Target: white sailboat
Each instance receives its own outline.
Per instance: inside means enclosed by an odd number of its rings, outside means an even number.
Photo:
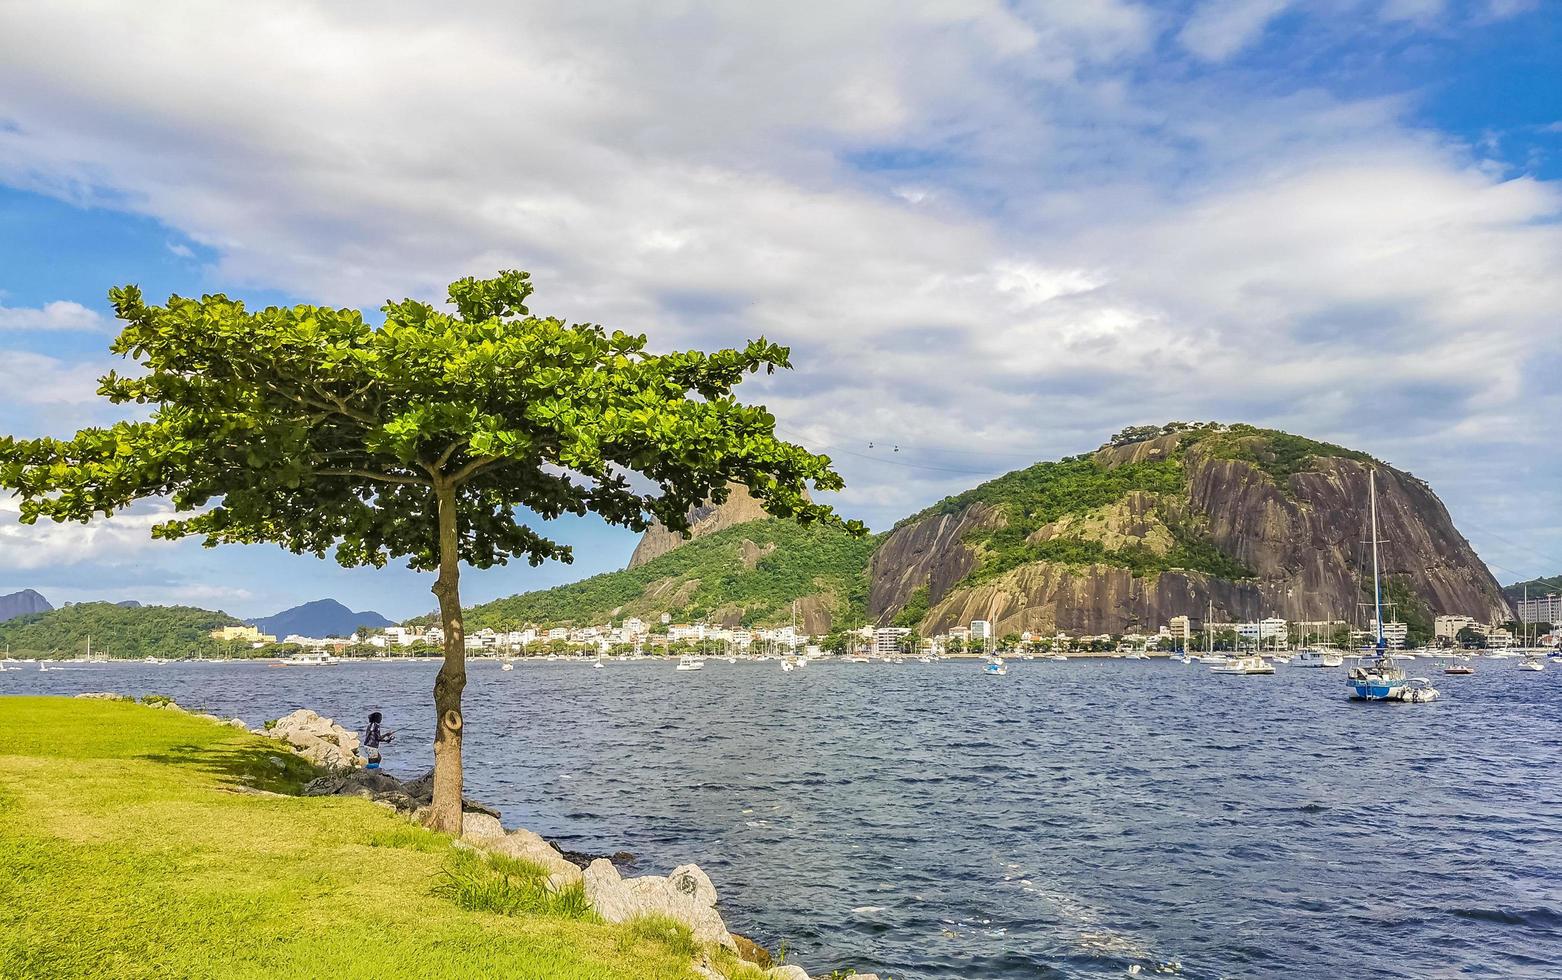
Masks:
[[[1400,701],[1410,703],[1423,703],[1436,700],[1440,695],[1426,678],[1407,679],[1403,669],[1396,664],[1394,655],[1388,650],[1384,627],[1375,480],[1375,472],[1369,471],[1369,500],[1374,585],[1374,602],[1377,637],[1374,652],[1359,659],[1356,666],[1349,669],[1347,680],[1352,699],[1367,701]]]

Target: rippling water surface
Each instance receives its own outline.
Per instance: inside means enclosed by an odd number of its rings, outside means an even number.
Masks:
[[[787,674],[773,663],[711,663],[701,672],[675,672],[670,664],[532,663],[504,673],[493,663],[473,664],[466,702],[469,794],[499,807],[506,819],[582,850],[635,852],[642,874],[695,860],[715,879],[729,924],[817,971],[849,966],[911,980],[1123,976],[1133,967],[1194,977],[1562,977],[1562,666],[1535,675],[1489,660],[1471,677],[1444,677],[1425,661],[1445,699],[1423,707],[1350,704],[1341,671],[1282,668],[1272,677],[1227,677],[1168,662],[1015,662],[1005,678],[984,677],[976,664],[819,664]],[[374,708],[407,734],[387,752],[387,768],[407,774],[428,766],[433,665],[386,662],[281,670],[257,664],[108,665],[0,674],[0,693],[157,692],[252,723],[310,706],[356,728]]]

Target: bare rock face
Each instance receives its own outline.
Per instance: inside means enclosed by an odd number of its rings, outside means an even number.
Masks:
[[[635,549],[628,566],[633,569],[671,551],[690,540],[712,534],[729,527],[755,520],[764,519],[767,515],[760,503],[743,485],[732,483],[727,501],[721,504],[708,503],[690,511],[690,538],[686,539],[681,534],[667,529],[659,523],[648,529]]]
[[[1030,534],[1031,544],[1056,536],[1095,541],[1112,550],[1136,541],[1152,554],[1167,555],[1172,543],[1165,519],[1195,524],[1219,550],[1253,571],[1253,577],[1229,580],[1190,570],[1136,576],[1127,568],[1104,564],[1074,566],[1035,561],[976,584],[961,582],[978,561],[965,536],[975,529],[1003,526],[1003,512],[977,501],[953,513],[935,513],[896,528],[877,551],[872,561],[869,612],[878,622],[889,622],[925,585],[930,609],[921,630],[933,634],[978,618],[993,622],[998,633],[1067,631],[1087,634],[1157,628],[1181,613],[1202,616],[1212,602],[1217,620],[1251,620],[1274,614],[1294,620],[1355,620],[1362,595],[1359,584],[1371,561],[1366,552],[1369,473],[1376,475],[1384,573],[1406,583],[1434,613],[1468,614],[1486,620],[1512,616],[1497,582],[1452,522],[1444,506],[1424,483],[1399,469],[1344,456],[1322,456],[1281,484],[1250,461],[1210,457],[1194,444],[1182,456],[1187,496],[1132,493],[1112,505],[1061,519]],[[1107,467],[1167,458],[1178,450],[1177,435],[1100,449],[1095,458]]]
[[[996,508],[977,502],[953,514],[935,514],[894,528],[874,553],[870,565],[869,617],[882,621],[890,619],[905,606],[913,593],[924,585],[928,586],[930,601],[937,602],[976,566],[975,554],[963,541],[965,535],[976,528],[1001,526],[1003,518]]]

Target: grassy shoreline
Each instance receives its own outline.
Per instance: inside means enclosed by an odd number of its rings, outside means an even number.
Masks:
[[[127,703],[39,697],[0,697],[0,977],[216,977],[469,978],[479,976],[547,977],[568,980],[691,980],[688,937],[642,927],[604,925],[587,910],[551,907],[505,914],[469,910],[451,896],[451,843],[364,799],[289,796],[313,771],[263,738],[191,716]]]

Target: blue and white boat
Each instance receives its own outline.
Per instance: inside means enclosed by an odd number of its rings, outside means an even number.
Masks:
[[[1425,678],[1408,679],[1388,648],[1383,626],[1384,621],[1379,554],[1379,537],[1376,504],[1375,473],[1369,472],[1370,518],[1372,537],[1375,619],[1377,634],[1375,646],[1349,670],[1347,680],[1352,699],[1367,701],[1396,701],[1420,703],[1436,700],[1439,694]]]
[[[1001,657],[993,656],[983,665],[983,673],[988,675],[1001,676],[1007,673],[1006,666]]]

